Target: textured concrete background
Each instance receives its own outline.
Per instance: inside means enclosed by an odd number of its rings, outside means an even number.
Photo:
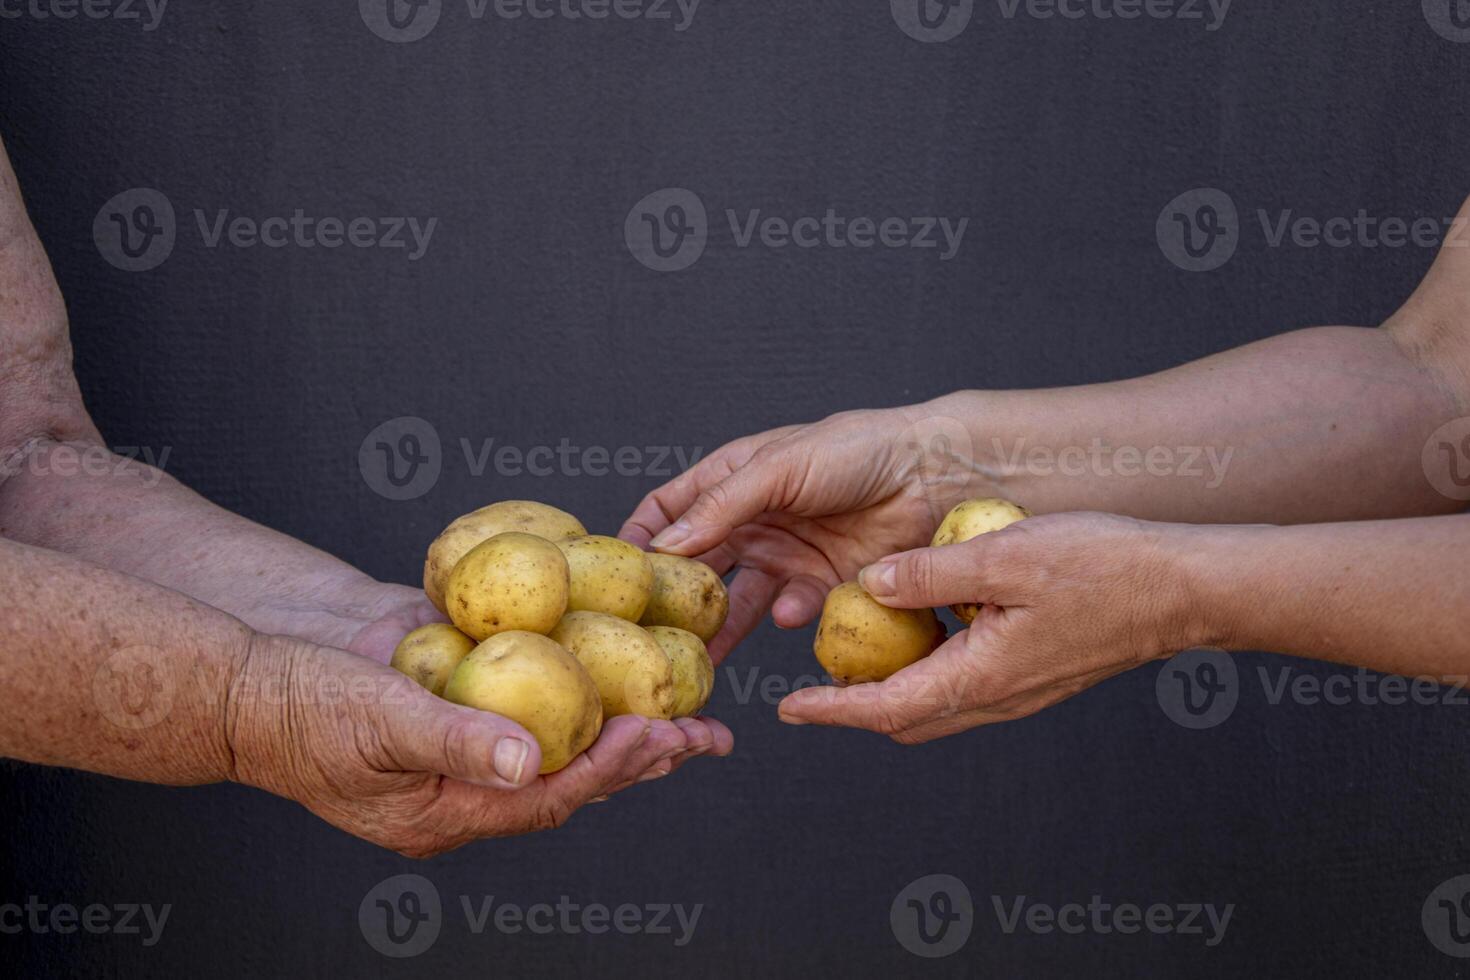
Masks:
[[[0,126],[71,307],[78,371],[91,408],[112,443],[169,450],[168,469],[216,501],[396,580],[415,581],[424,547],[447,519],[492,499],[529,496],[563,505],[609,534],[657,477],[474,474],[459,444],[713,448],[731,436],[844,408],[905,403],[962,387],[1045,386],[1132,376],[1302,325],[1379,323],[1406,296],[1433,258],[1426,247],[1269,248],[1255,215],[1443,217],[1470,191],[1470,48],[1412,2],[1240,1],[1216,31],[1205,20],[1012,18],[983,0],[963,34],[940,44],[912,40],[883,3],[704,0],[686,31],[673,20],[473,18],[464,0],[444,0],[430,33],[408,44],[376,37],[354,3],[169,4],[159,21],[47,17],[5,0],[0,15]],[[770,704],[738,698],[752,670],[783,682],[813,671],[809,635],[763,628],[721,672],[712,710],[737,732],[737,755],[586,809],[562,832],[480,844],[420,865],[347,838],[288,803],[236,787],[172,790],[10,764],[0,770],[0,901],[172,904],[159,944],[124,936],[0,934],[0,955],[23,974],[444,975],[550,976],[571,973],[732,976],[1447,975],[1458,965],[1425,939],[1419,909],[1436,884],[1468,870],[1465,707],[1271,706],[1254,677],[1285,662],[1265,654],[1241,656],[1242,701],[1225,725],[1197,733],[1174,726],[1155,702],[1153,668],[1126,675],[1039,717],[907,750],[865,733],[785,729]],[[1085,903],[1095,893],[1112,902],[1236,904],[1227,937],[1005,934],[990,897]],[[458,899],[704,905],[693,941],[678,949],[668,936],[473,934]],[[961,250],[738,248],[725,209],[787,215],[969,217]],[[196,223],[234,216],[437,217],[428,249],[209,247]],[[907,953],[889,928],[889,905],[909,881],[935,872],[958,876],[975,896],[974,934],[956,956],[926,962]],[[439,941],[412,961],[383,959],[359,931],[358,903],[382,879],[408,871],[429,877],[446,906]],[[681,273],[651,272],[625,246],[623,221],[641,197],[669,186],[694,190],[711,215],[707,251]],[[1163,205],[1196,186],[1224,189],[1242,214],[1238,252],[1216,272],[1192,274],[1171,265],[1154,233]],[[157,188],[176,210],[176,245],[161,266],[134,274],[104,262],[92,225],[107,200],[133,187]],[[413,501],[388,500],[359,466],[358,447],[378,424],[403,415],[424,418],[442,441],[440,478]]]

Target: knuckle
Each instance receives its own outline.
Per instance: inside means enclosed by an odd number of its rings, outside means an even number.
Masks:
[[[691,510],[703,515],[714,515],[723,512],[730,503],[731,496],[728,486],[723,482],[719,482],[705,489],[700,495]]]
[[[879,733],[897,739],[904,731],[908,727],[898,706],[886,702],[877,706],[874,713],[874,729]]]
[[[923,551],[913,555],[900,565],[898,584],[902,595],[921,598],[934,594],[935,580],[935,570],[933,557],[929,551]]]
[[[441,747],[441,752],[447,768],[452,772],[461,773],[468,771],[471,751],[464,725],[450,724],[443,732]]]
[[[574,809],[563,801],[558,799],[548,799],[538,803],[533,812],[532,820],[533,826],[537,831],[545,831],[561,828],[570,818]]]

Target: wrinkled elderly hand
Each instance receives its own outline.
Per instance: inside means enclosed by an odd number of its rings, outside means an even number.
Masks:
[[[624,716],[609,720],[596,743],[563,771],[539,777],[540,751],[533,737],[520,726],[497,715],[449,703],[426,692],[404,676],[365,657],[284,637],[261,637],[255,641],[231,686],[226,722],[234,761],[233,779],[293,799],[340,829],[411,857],[429,857],[479,839],[560,827],[581,805],[669,771],[692,754],[727,755],[733,742],[728,730],[713,720],[683,719],[673,722]]]

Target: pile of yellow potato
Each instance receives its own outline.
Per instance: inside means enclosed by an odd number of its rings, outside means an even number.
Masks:
[[[932,609],[892,609],[874,600],[858,582],[848,582],[830,591],[825,602],[814,645],[815,658],[835,681],[844,684],[881,681],[929,655],[946,639],[946,630]],[[996,531],[1032,515],[1024,508],[999,498],[969,499],[952,509],[936,531],[930,546],[940,547],[961,543],[984,533]],[[968,624],[978,616],[980,606],[969,604],[950,607],[957,617]]]
[[[730,606],[725,586],[715,570],[692,559],[648,553],[615,538],[589,534],[577,518],[553,507],[530,501],[502,501],[462,516],[449,525],[430,546],[424,568],[424,588],[430,600],[453,622],[415,629],[397,646],[391,665],[431,692],[452,702],[499,714],[520,724],[536,738],[542,750],[542,774],[561,770],[595,741],[606,718],[626,714],[665,719],[694,715],[706,704],[713,686],[713,666],[705,645],[722,627]]]

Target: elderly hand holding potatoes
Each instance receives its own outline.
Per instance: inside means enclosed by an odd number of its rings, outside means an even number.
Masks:
[[[397,645],[390,665],[436,696],[510,720],[526,728],[539,747],[539,771],[544,775],[560,772],[594,745],[606,721],[627,716],[676,722],[682,730],[728,743],[728,735],[718,723],[694,718],[711,694],[714,669],[704,643],[723,626],[729,604],[723,583],[710,568],[680,558],[650,555],[619,539],[588,534],[581,522],[561,510],[533,501],[502,501],[458,518],[430,545],[424,568],[425,593],[453,624],[431,623],[412,631]]]
[[[0,756],[173,786],[236,781],[294,800],[328,822],[376,844],[416,857],[436,854],[473,840],[553,828],[583,804],[668,771],[693,755],[729,753],[732,736],[718,721],[682,717],[708,697],[695,664],[676,669],[671,658],[651,684],[693,690],[689,699],[666,697],[660,717],[611,716],[585,670],[555,641],[534,632],[498,632],[502,626],[549,628],[557,601],[582,602],[582,591],[544,593],[547,567],[564,576],[587,563],[608,571],[589,577],[612,612],[626,614],[626,567],[651,580],[654,566],[637,549],[605,539],[557,547],[579,524],[567,514],[528,543],[513,536],[504,557],[530,574],[524,583],[495,576],[482,560],[465,569],[465,581],[483,582],[491,595],[512,600],[499,625],[492,604],[473,598],[463,632],[443,621],[444,597],[455,563],[488,537],[486,520],[466,521],[429,556],[428,591],[380,582],[330,555],[217,507],[160,470],[111,453],[87,411],[72,368],[66,307],[0,147],[0,590],[6,641],[0,660]],[[498,514],[524,533],[526,506]],[[660,640],[648,632],[644,659]],[[537,730],[563,733],[541,743]],[[506,706],[505,715],[471,706]]]

